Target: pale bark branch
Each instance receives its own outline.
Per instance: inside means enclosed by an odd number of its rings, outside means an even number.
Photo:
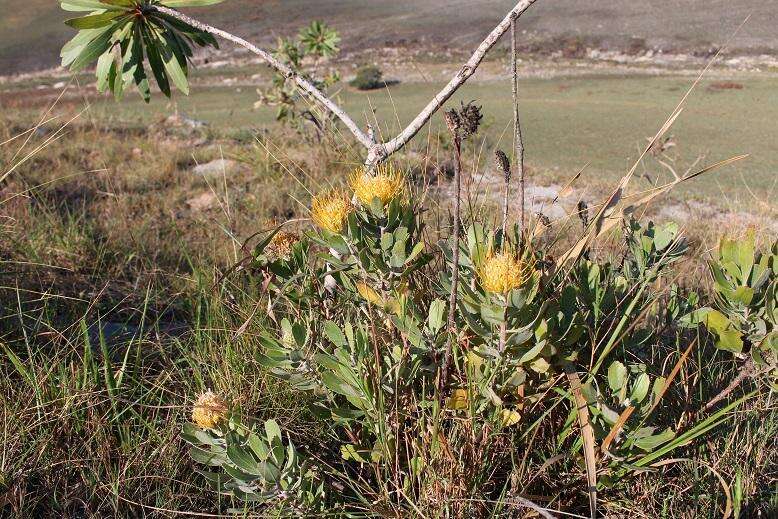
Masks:
[[[439,92],[413,121],[396,137],[383,145],[383,157],[376,157],[379,161],[391,155],[400,149],[428,122],[431,117],[475,72],[487,53],[510,27],[511,22],[523,14],[537,0],[522,0],[512,9],[479,46],[469,60],[443,89]]]
[[[232,42],[243,47],[262,58],[267,64],[277,70],[316,100],[340,120],[367,150],[366,165],[371,167],[389,157],[407,144],[445,103],[475,72],[487,53],[510,27],[513,22],[538,0],[521,0],[491,32],[447,85],[442,89],[401,133],[386,143],[376,143],[354,121],[345,111],[308,80],[266,51],[237,36],[194,19],[176,10],[159,5],[153,6],[156,10],[186,23],[198,29]]]
[[[259,56],[288,79],[293,81],[296,85],[315,99],[340,120],[351,132],[362,145],[370,149],[374,144],[368,135],[364,132],[360,128],[346,112],[317,88],[308,80],[296,72],[290,67],[276,58],[270,53],[237,36],[194,19],[176,10],[155,4],[154,9],[186,23],[200,30],[225,39],[245,48]]]

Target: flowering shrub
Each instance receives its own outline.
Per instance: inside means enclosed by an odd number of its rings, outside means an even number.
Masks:
[[[624,250],[611,259],[595,259],[588,253],[564,269],[553,262],[548,244],[515,227],[505,233],[472,220],[457,243],[450,236],[434,246],[425,239],[423,207],[401,172],[388,164],[371,173],[360,168],[350,176],[351,193],[335,191],[313,197],[310,217],[316,228],[300,236],[283,231],[273,232],[255,249],[253,267],[271,280],[273,299],[286,299],[288,313],[263,332],[260,362],[273,374],[309,396],[311,413],[333,423],[343,469],[320,465],[314,483],[299,472],[286,483],[262,486],[261,494],[298,507],[339,506],[378,500],[388,509],[405,510],[410,504],[390,497],[395,488],[420,506],[444,506],[454,514],[497,508],[455,500],[473,495],[511,495],[516,453],[526,452],[531,435],[555,435],[558,454],[573,461],[588,447],[578,426],[590,429],[600,466],[598,488],[613,486],[713,427],[725,417],[719,413],[681,431],[654,414],[673,380],[648,364],[650,350],[665,340],[661,330],[673,330],[676,340],[682,337],[697,296],[684,297],[676,286],[663,281],[687,248],[675,224],[642,226],[631,218],[623,224]],[[215,436],[208,420],[211,441],[223,469],[222,489],[244,498],[254,496],[245,487],[255,481],[229,467],[267,463],[282,471],[282,464],[248,447],[246,436],[236,433]],[[447,327],[454,247],[459,249],[457,294],[453,330]],[[453,333],[452,377],[441,384],[445,345]],[[587,409],[582,423],[575,388],[564,381],[580,378],[580,395]],[[294,498],[283,485],[306,488],[305,499]],[[188,427],[187,440],[196,445],[205,438]],[[201,451],[193,451],[196,462],[204,459]]]

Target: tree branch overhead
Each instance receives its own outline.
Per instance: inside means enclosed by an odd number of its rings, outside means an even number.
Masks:
[[[237,36],[194,19],[176,10],[158,5],[153,7],[158,11],[188,24],[200,30],[219,37],[243,47],[262,58],[267,64],[282,73],[287,79],[292,81],[340,120],[366,150],[367,154],[365,164],[369,168],[383,161],[402,148],[418,133],[431,118],[475,72],[488,52],[511,27],[511,23],[523,14],[536,0],[522,0],[512,9],[477,48],[471,57],[448,83],[408,125],[397,136],[385,143],[377,143],[350,117],[348,113],[309,81],[268,52]]]

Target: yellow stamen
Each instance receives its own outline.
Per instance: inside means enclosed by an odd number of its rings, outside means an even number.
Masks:
[[[300,237],[298,234],[291,232],[280,231],[273,236],[273,237],[265,248],[266,254],[273,259],[282,259],[287,260],[290,258],[294,245],[300,241]]]
[[[489,253],[487,256],[477,268],[477,274],[480,280],[482,287],[488,292],[506,294],[512,290],[520,287],[529,280],[533,272],[532,266],[528,263],[520,259],[514,254],[508,251],[504,251],[497,254]]]
[[[313,198],[311,211],[313,222],[321,228],[334,233],[339,233],[343,230],[346,221],[350,213],[353,212],[354,208],[350,200],[345,193],[338,191],[332,191]]]
[[[208,428],[213,429],[220,423],[226,420],[228,409],[226,402],[210,390],[200,395],[196,402],[192,411],[192,419],[194,423],[203,428]]]
[[[403,174],[395,169],[390,165],[378,166],[372,174],[367,172],[363,168],[358,169],[352,173],[349,183],[356,197],[362,205],[370,205],[376,197],[384,207],[397,197],[405,194],[405,180]]]

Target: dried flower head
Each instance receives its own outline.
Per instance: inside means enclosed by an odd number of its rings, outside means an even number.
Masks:
[[[529,280],[533,272],[533,265],[520,259],[512,251],[504,251],[496,254],[489,252],[477,269],[477,274],[482,286],[487,292],[505,294],[509,293],[512,290],[520,287]]]
[[[551,220],[546,215],[541,212],[536,212],[536,216],[538,220],[544,227],[549,228],[551,227]]]
[[[227,403],[219,396],[209,390],[199,396],[193,407],[192,414],[192,419],[194,423],[203,428],[214,428],[220,423],[226,420],[228,411]]]
[[[468,137],[477,133],[481,121],[483,117],[481,113],[481,107],[475,105],[470,101],[467,105],[463,103],[459,113],[461,122],[461,126],[462,138],[465,139]]]
[[[453,134],[457,134],[459,129],[461,126],[461,121],[458,112],[454,109],[452,109],[444,112],[444,119],[446,123],[448,130]]]
[[[265,249],[266,255],[273,259],[281,259],[288,260],[291,256],[294,245],[300,241],[300,236],[296,233],[292,232],[278,231],[271,239]]]
[[[588,205],[585,200],[580,200],[577,205],[578,216],[584,228],[584,229],[588,227],[589,223],[589,209]]]
[[[334,233],[340,233],[343,229],[346,221],[350,213],[354,212],[354,207],[349,198],[346,194],[340,191],[335,190],[313,198],[311,211],[313,222],[321,228]]]
[[[373,174],[366,172],[362,167],[353,172],[350,178],[350,186],[353,190],[356,197],[362,204],[367,205],[371,203],[374,198],[378,198],[383,206],[385,206],[399,196],[403,195],[405,191],[405,180],[403,174],[390,165],[377,166]]]
[[[462,103],[459,111],[453,109],[449,110],[444,113],[444,119],[448,129],[456,139],[466,139],[477,132],[483,117],[481,113],[481,107],[470,102],[467,104]]]
[[[495,167],[503,173],[506,182],[510,182],[511,175],[510,162],[507,156],[503,151],[499,149],[495,151]]]

